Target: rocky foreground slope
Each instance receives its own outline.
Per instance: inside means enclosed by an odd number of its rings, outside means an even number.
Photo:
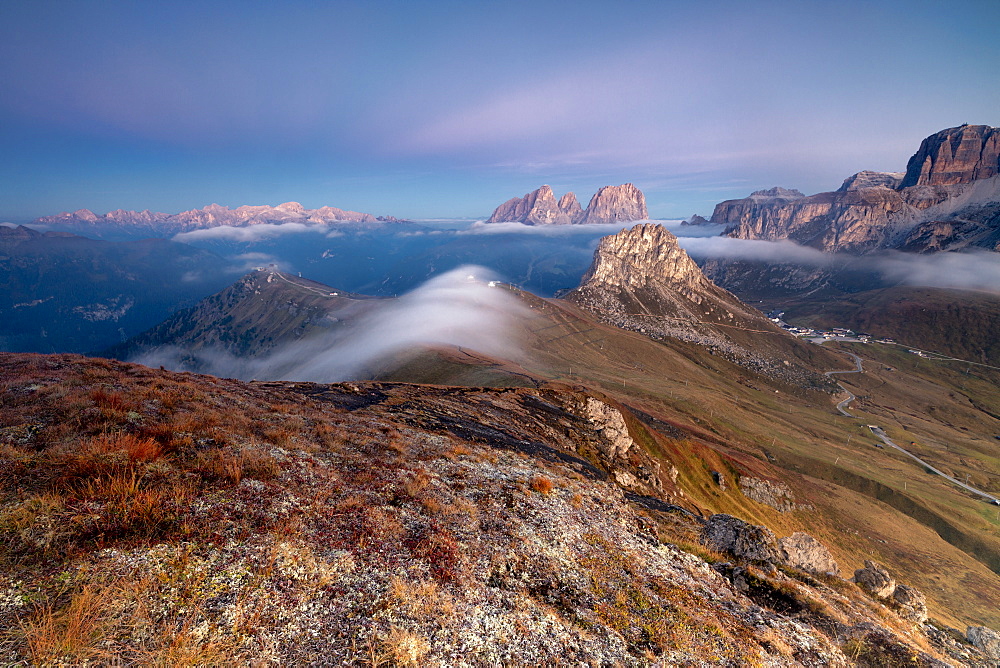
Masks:
[[[1000,249],[1000,133],[1000,129],[982,125],[965,125],[944,130],[924,139],[916,153],[910,158],[905,173],[860,172],[848,178],[839,190],[806,196],[797,191],[778,188],[756,192],[744,199],[724,201],[715,207],[710,223],[725,226],[725,234],[735,238],[773,240],[788,239],[826,251],[868,252],[892,247],[921,252],[967,248]]]
[[[520,198],[515,197],[497,207],[486,223],[517,222],[529,225],[608,224],[648,219],[644,194],[631,183],[622,185],[602,187],[592,198],[586,209],[582,209],[573,192],[566,193],[557,202],[550,186],[544,185]]]
[[[797,534],[777,542],[769,531],[724,515],[707,518],[664,500],[680,494],[669,462],[649,456],[652,429],[608,398],[561,388],[502,390],[375,384],[244,383],[78,357],[0,354],[0,536],[0,656],[8,663],[304,663],[356,665],[808,665],[991,665],[997,661],[956,632],[924,621],[918,593],[888,586],[877,563],[858,577],[859,586],[839,578],[816,542]],[[990,629],[973,628],[968,635],[988,652],[996,637]],[[645,486],[645,495],[622,488],[634,480]]]

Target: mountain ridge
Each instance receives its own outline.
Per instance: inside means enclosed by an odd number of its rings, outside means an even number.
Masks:
[[[723,234],[734,238],[773,240],[787,239],[828,252],[840,251],[863,253],[904,246],[909,250],[917,250],[923,235],[918,230],[921,225],[933,225],[943,221],[963,222],[990,203],[1000,201],[1000,129],[982,125],[965,125],[943,130],[924,139],[909,161],[905,173],[863,171],[847,178],[839,190],[801,197],[778,196],[790,192],[780,188],[757,192],[744,199],[724,201],[716,205],[710,223],[724,226]],[[976,221],[973,231],[959,225],[934,237],[935,246],[922,246],[928,250],[973,246],[1000,251],[1000,246],[988,235],[988,230],[1000,229],[1000,215]]]

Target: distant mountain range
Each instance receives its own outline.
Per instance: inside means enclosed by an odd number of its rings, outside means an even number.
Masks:
[[[829,252],[864,253],[887,249],[898,249],[915,252],[931,252],[977,248],[1000,251],[1000,129],[983,125],[967,125],[943,130],[924,139],[916,153],[910,158],[905,173],[887,173],[863,171],[847,178],[839,190],[807,196],[798,191],[778,188],[754,192],[747,198],[721,202],[715,208],[709,224],[723,226],[723,234],[734,238],[774,240],[788,239]]]
[[[300,223],[306,224],[402,222],[393,217],[377,217],[371,214],[345,210],[334,207],[326,206],[316,209],[307,209],[297,202],[288,202],[277,206],[261,205],[243,205],[234,209],[216,204],[212,204],[203,208],[171,214],[143,211],[116,210],[100,215],[86,209],[38,218],[29,224],[74,232],[90,236],[103,236],[116,233],[133,235],[137,233],[163,237],[193,230],[224,226],[241,227],[264,224]]]

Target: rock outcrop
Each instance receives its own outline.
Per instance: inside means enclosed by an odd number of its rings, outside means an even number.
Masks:
[[[572,192],[566,193],[557,201],[550,186],[544,185],[520,198],[512,198],[495,209],[486,223],[517,222],[528,225],[604,224],[642,220],[648,218],[644,194],[631,183],[618,186],[605,186],[594,195],[587,209],[583,210]]]
[[[989,628],[981,626],[969,626],[966,635],[970,643],[989,657],[1000,662],[1000,634]]]
[[[741,476],[738,483],[740,490],[746,497],[769,506],[781,512],[789,512],[799,508],[795,501],[794,495],[789,487],[782,483],[749,476]]]
[[[952,128],[928,137],[910,160],[905,173],[862,171],[848,178],[837,191],[804,196],[799,191],[776,188],[754,192],[746,198],[721,202],[715,208],[710,222],[725,226],[725,234],[734,238],[773,240],[787,239],[828,252],[839,251],[862,253],[889,248],[921,249],[927,251],[950,250],[963,244],[990,248],[990,234],[1000,228],[1000,218],[983,215],[982,208],[1000,199],[1000,128],[979,125]],[[929,232],[921,230],[913,240],[913,229],[930,221],[965,221],[974,220],[976,225],[951,228],[946,234],[932,235],[930,243],[919,246]]]
[[[876,598],[887,599],[892,595],[896,587],[896,582],[887,569],[879,563],[865,559],[864,568],[856,570],[854,576],[855,582],[864,590]]]
[[[925,597],[919,590],[906,585],[898,584],[892,594],[893,603],[897,606],[899,614],[905,618],[916,623],[924,623],[928,618],[928,614]]]
[[[992,177],[1000,173],[1000,128],[983,125],[963,125],[959,127],[943,130],[924,139],[918,150],[908,161],[906,173],[901,183],[902,187],[926,185],[935,186],[944,186],[969,183],[973,181]]]
[[[781,561],[781,554],[774,533],[766,527],[751,524],[727,514],[717,514],[710,517],[701,533],[700,542],[710,549],[731,554],[742,559],[773,564]]]
[[[795,532],[790,536],[779,539],[778,543],[783,563],[806,572],[818,575],[839,575],[839,566],[825,546],[813,537],[803,532]]]
[[[649,219],[644,194],[637,187],[630,183],[617,186],[604,186],[592,198],[580,222],[582,224],[609,224]]]

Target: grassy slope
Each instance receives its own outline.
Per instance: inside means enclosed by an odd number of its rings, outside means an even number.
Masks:
[[[792,301],[785,309],[790,322],[821,328],[844,327],[898,340],[909,345],[979,362],[1000,365],[1000,295],[983,292],[927,288],[896,287],[849,295],[833,300]]]
[[[805,529],[829,543],[846,572],[861,567],[864,558],[879,558],[896,571],[905,573],[932,601],[932,614],[957,627],[967,623],[1000,624],[1000,578],[985,564],[997,565],[999,522],[988,506],[937,480],[913,480],[914,468],[899,456],[873,447],[874,439],[864,426],[868,419],[851,420],[836,413],[832,396],[767,381],[698,348],[677,342],[655,343],[643,336],[595,323],[587,314],[563,303],[540,300],[531,304],[539,315],[520,334],[531,352],[521,366],[540,378],[598,388],[621,401],[680,426],[687,437],[683,444],[668,444],[670,459],[681,471],[682,485],[695,505],[711,512],[728,512],[769,525],[780,534]],[[937,404],[931,424],[940,436],[965,442],[967,469],[979,468],[978,482],[986,483],[986,472],[1000,473],[986,439],[968,436],[999,429],[996,419],[972,405],[993,406],[998,399],[995,385],[978,380],[970,399],[948,387],[965,379],[925,360],[915,376],[897,370],[882,394],[872,391],[872,399],[917,413],[920,395],[930,396]],[[709,472],[727,469],[787,480],[802,502],[816,506],[817,512],[781,513],[746,498],[733,488],[720,493]],[[850,369],[852,363],[847,358],[816,346],[816,367]],[[839,377],[882,388],[883,378],[867,375]],[[897,436],[883,408],[870,421],[888,426],[890,435]],[[904,401],[896,397],[918,381],[921,389]],[[868,358],[867,351],[886,352],[881,348],[866,347],[858,352]],[[888,495],[900,497],[893,505],[885,501]],[[805,477],[787,476],[788,469]],[[861,386],[855,394],[868,394]]]

